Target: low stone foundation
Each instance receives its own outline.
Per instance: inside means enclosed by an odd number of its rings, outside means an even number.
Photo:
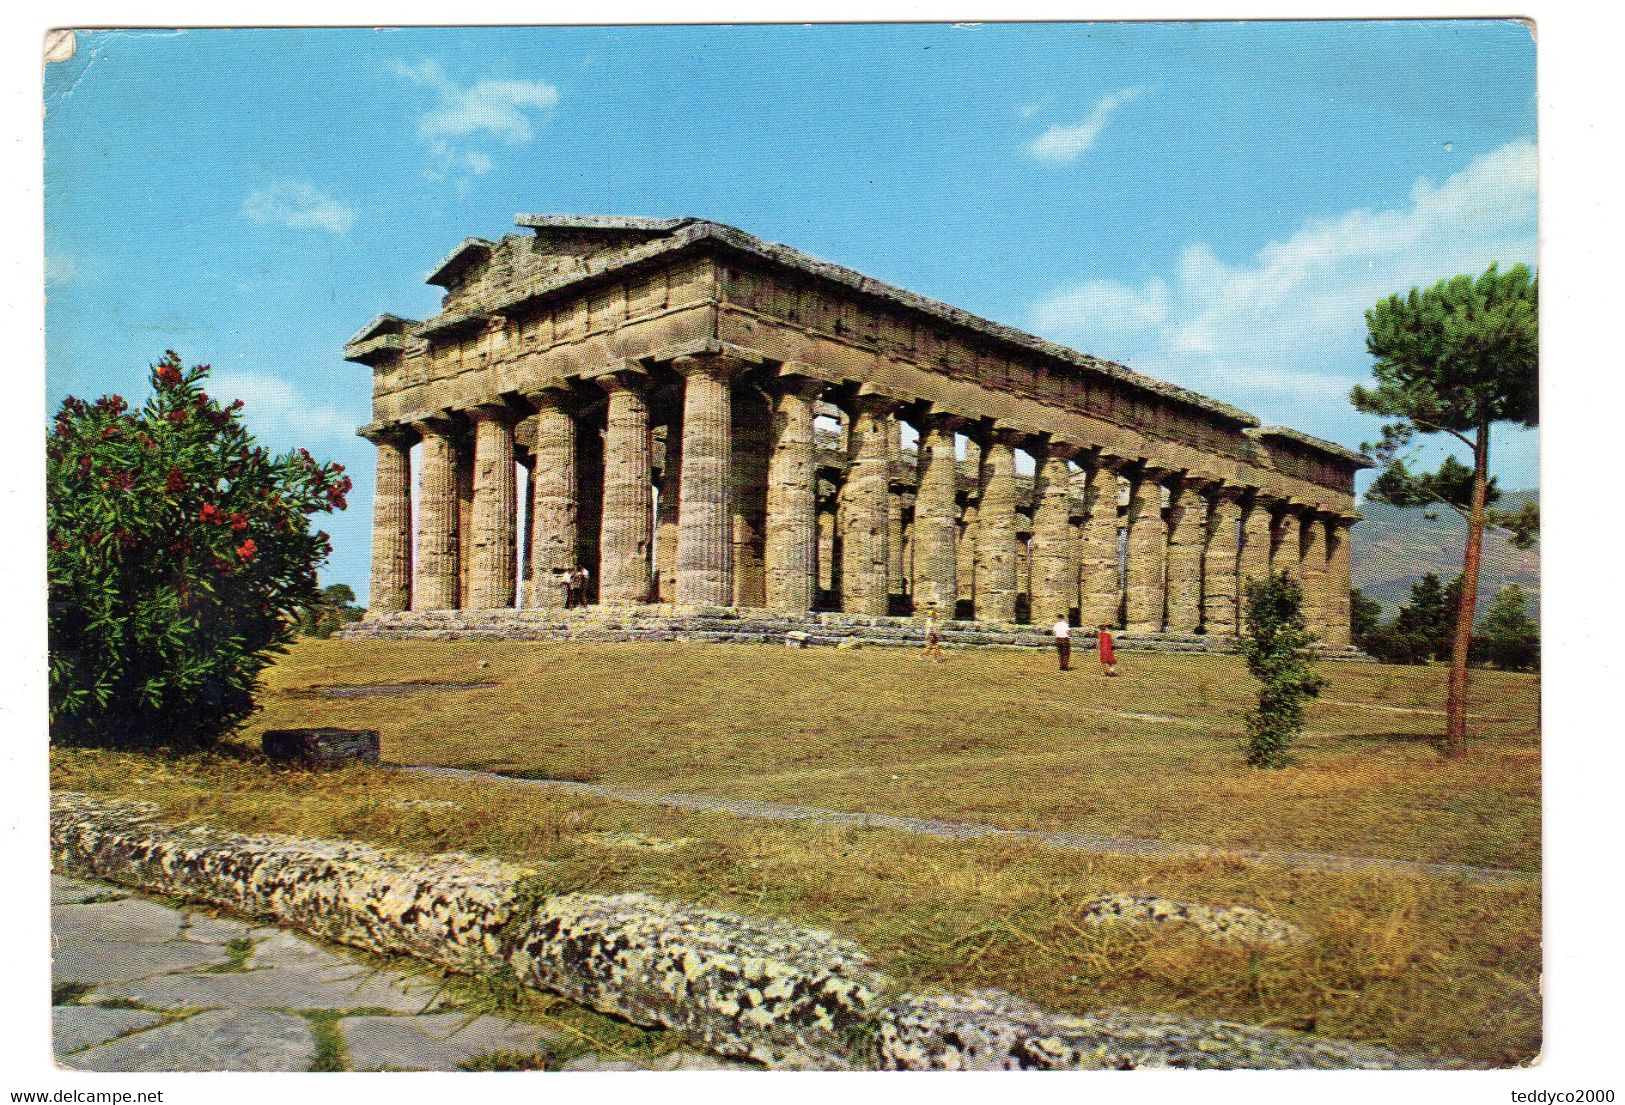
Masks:
[[[546,894],[523,866],[458,854],[422,856],[350,842],[167,825],[150,804],[63,793],[52,797],[51,851],[56,869],[215,905],[379,953],[411,956],[459,972],[516,979],[638,1024],[672,1029],[711,1051],[789,1069],[1071,1069],[1108,1067],[1275,1068],[1392,1068],[1418,1065],[1385,1049],[1229,1023],[1110,1010],[1075,1016],[1049,1014],[1009,994],[989,991],[967,996],[908,995],[874,967],[861,947],[825,932],[630,894]]]
[[[666,605],[591,607],[575,610],[470,610],[401,612],[348,625],[337,635],[346,640],[389,639],[448,640],[469,639],[592,642],[661,641],[785,644],[792,641],[799,647],[923,647],[927,637],[924,619],[827,613],[789,614],[760,609]],[[1054,645],[1047,627],[953,620],[939,625],[942,643],[949,648],[1053,649]],[[1118,650],[1230,654],[1238,650],[1237,637],[1162,633],[1141,635],[1113,634]],[[1316,656],[1328,659],[1370,660],[1358,649],[1315,646]],[[1093,650],[1094,633],[1078,629],[1072,638],[1074,650]]]

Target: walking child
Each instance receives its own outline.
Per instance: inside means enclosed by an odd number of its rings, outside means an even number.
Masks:
[[[922,652],[926,657],[935,659],[936,663],[944,663],[945,659],[941,647],[940,631],[935,612],[928,613],[926,624],[926,644]]]
[[[1109,677],[1117,676],[1115,657],[1114,641],[1109,627],[1105,625],[1100,625],[1097,631],[1097,649],[1104,674]]]

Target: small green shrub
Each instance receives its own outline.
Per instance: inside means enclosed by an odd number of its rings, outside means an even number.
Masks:
[[[1327,682],[1313,670],[1306,650],[1312,639],[1302,613],[1301,586],[1289,574],[1272,574],[1266,581],[1249,580],[1246,587],[1247,619],[1242,638],[1243,652],[1249,671],[1261,684],[1257,708],[1246,715],[1247,738],[1245,748],[1249,765],[1260,768],[1282,768],[1293,762],[1289,749],[1304,729],[1304,702],[1318,695]]]

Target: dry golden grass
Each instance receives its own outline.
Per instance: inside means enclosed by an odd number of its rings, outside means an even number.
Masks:
[[[380,729],[386,759],[596,780],[636,787],[1259,849],[1292,848],[1539,869],[1538,680],[1528,676],[1474,673],[1475,749],[1464,761],[1443,761],[1428,743],[1443,722],[1440,708],[1444,670],[1324,664],[1332,684],[1313,712],[1300,766],[1279,773],[1248,770],[1236,746],[1253,685],[1236,658],[1126,654],[1119,680],[1102,680],[1089,665],[1063,677],[1048,654],[956,653],[940,668],[907,651],[800,651],[733,646],[306,642],[271,668],[261,710],[225,754],[174,759],[80,751],[53,752],[53,787],[150,798],[170,816],[244,830],[347,837],[422,851],[463,850],[524,861],[556,889],[627,889],[811,923],[859,940],[882,966],[916,987],[1005,987],[1053,1008],[1138,1007],[1310,1030],[1491,1066],[1527,1061],[1539,1051],[1540,886],[1477,887],[1442,878],[1279,870],[1222,859],[1177,861],[1090,856],[1008,841],[952,842],[887,831],[746,820],[493,784],[415,777],[365,767],[318,775],[276,771],[242,754],[270,726],[331,725]],[[1307,928],[1317,939],[1305,948],[1245,951],[1179,935],[1087,928],[1079,918],[1088,900],[1125,891],[1260,908]],[[423,680],[496,682],[495,688],[333,700],[320,687]],[[638,839],[677,843],[667,851],[635,846]]]
[[[938,667],[910,651],[798,651],[751,646],[309,641],[270,670],[262,711],[241,735],[252,746],[267,727],[325,724],[380,729],[386,759],[898,814],[1257,849],[1291,848],[1536,869],[1539,851],[1538,678],[1494,671],[1473,674],[1474,753],[1463,760],[1443,761],[1429,742],[1443,730],[1444,669],[1326,663],[1331,685],[1313,711],[1299,766],[1278,773],[1246,769],[1237,746],[1255,686],[1236,657],[1126,654],[1119,680],[1100,679],[1086,653],[1078,671],[1062,675],[1050,655],[964,651]],[[416,680],[495,681],[495,688],[331,700],[320,687]]]

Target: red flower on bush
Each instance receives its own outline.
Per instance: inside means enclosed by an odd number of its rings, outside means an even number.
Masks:
[[[179,466],[171,466],[167,475],[166,484],[166,490],[170,493],[180,493],[186,489],[186,480],[184,474]]]
[[[258,551],[255,543],[251,538],[244,541],[242,545],[238,546],[235,551],[240,560],[246,562],[254,557]]]
[[[222,513],[215,504],[209,503],[203,506],[200,512],[199,518],[202,522],[213,525],[220,525],[224,520]]]
[[[177,386],[182,382],[183,376],[179,368],[172,364],[161,364],[155,371],[155,376],[160,384],[171,387]]]

